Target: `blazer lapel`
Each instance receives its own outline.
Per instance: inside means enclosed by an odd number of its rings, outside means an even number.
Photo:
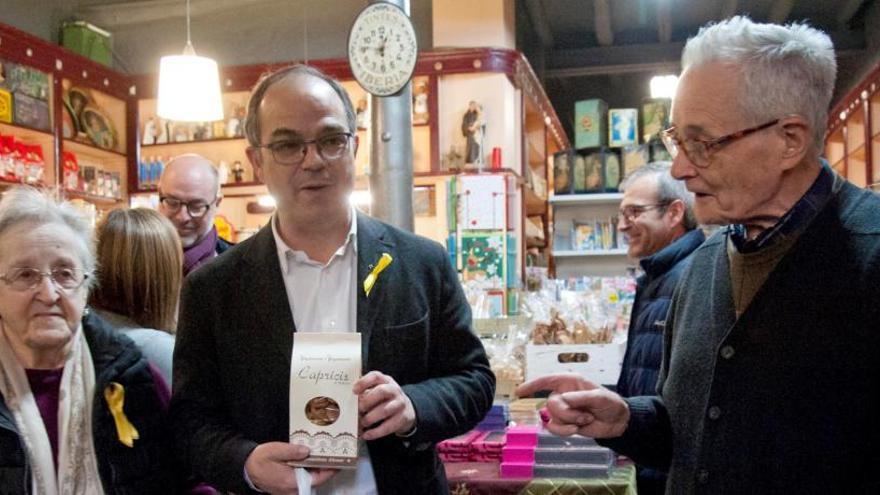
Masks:
[[[395,278],[394,274],[400,263],[393,262],[382,271],[373,286],[368,297],[364,289],[363,283],[384,252],[395,258],[394,245],[387,238],[385,228],[381,223],[358,212],[357,248],[358,262],[356,286],[357,300],[357,329],[362,335],[362,366],[364,370],[368,369],[368,353],[370,337],[376,322],[378,308],[382,306],[393,286]]]
[[[258,322],[257,327],[264,330],[259,337],[264,340],[261,347],[283,361],[285,367],[289,367],[292,353],[293,337],[295,326],[282,275],[271,225],[267,225],[257,233],[252,244],[243,257],[250,267],[241,274],[241,296],[244,310],[249,312]]]

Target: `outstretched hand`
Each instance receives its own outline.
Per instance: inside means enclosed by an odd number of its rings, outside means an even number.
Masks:
[[[519,397],[529,396],[539,391],[548,390],[552,393],[547,402],[547,410],[550,415],[550,421],[546,426],[548,430],[557,435],[566,436],[574,434],[597,438],[610,438],[620,436],[626,430],[630,417],[628,405],[619,395],[595,384],[575,374],[557,374],[543,377],[524,383],[517,388],[516,393]]]

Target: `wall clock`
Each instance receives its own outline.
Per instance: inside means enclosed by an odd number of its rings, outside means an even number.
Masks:
[[[348,59],[354,77],[365,90],[376,96],[389,96],[399,93],[411,79],[418,55],[418,48],[415,32],[410,19],[403,10],[395,5],[385,2],[377,2],[369,5],[356,17],[349,34],[348,45]]]

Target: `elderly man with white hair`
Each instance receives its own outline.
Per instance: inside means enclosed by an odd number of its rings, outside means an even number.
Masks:
[[[695,213],[700,224],[725,224],[697,250],[674,296],[666,324],[664,356],[657,396],[623,398],[576,376],[551,376],[522,385],[521,395],[551,388],[549,429],[558,433],[593,436],[642,464],[669,470],[666,494],[880,493],[880,481],[873,471],[880,456],[880,234],[880,197],[837,176],[819,156],[836,72],[833,44],[826,34],[802,24],[780,25],[755,23],[740,16],[702,29],[684,48],[682,75],[672,107],[673,126],[663,134],[674,160],[671,172],[695,194]]]

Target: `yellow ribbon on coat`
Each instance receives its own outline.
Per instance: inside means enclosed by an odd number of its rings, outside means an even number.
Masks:
[[[378,278],[378,275],[394,260],[389,253],[383,253],[380,258],[377,264],[363,282],[364,290],[367,297],[370,293]]]
[[[124,413],[124,387],[120,384],[116,382],[111,382],[104,390],[104,396],[114,420],[119,440],[121,443],[131,448],[135,439],[139,439],[139,434],[137,430]]]

